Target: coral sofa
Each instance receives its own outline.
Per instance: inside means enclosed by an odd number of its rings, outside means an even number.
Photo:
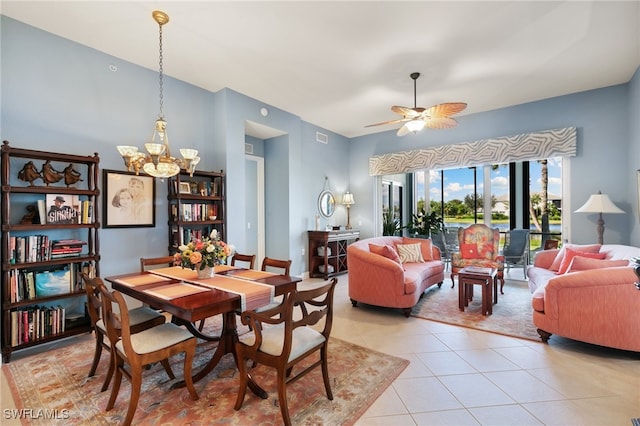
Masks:
[[[636,289],[634,284],[638,279],[628,260],[633,257],[640,256],[640,248],[622,245],[591,245],[587,246],[565,245],[562,250],[545,250],[538,253],[534,261],[534,265],[527,270],[530,289],[532,293],[533,321],[542,340],[546,342],[553,333],[572,339],[603,346],[640,352],[640,292]]]
[[[347,250],[349,296],[354,307],[359,302],[382,307],[401,308],[407,317],[426,289],[434,285],[441,286],[444,279],[444,266],[439,248],[431,244],[431,240],[390,236],[362,239],[350,245]],[[403,263],[398,257],[398,251],[419,243],[420,254],[424,261],[418,261],[406,256]]]

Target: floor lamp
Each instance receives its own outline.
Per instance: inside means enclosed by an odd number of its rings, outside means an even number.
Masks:
[[[625,212],[619,208],[611,201],[607,195],[603,194],[599,190],[598,194],[592,194],[584,205],[575,211],[577,213],[599,213],[599,218],[597,224],[598,244],[603,244],[604,222],[603,217],[603,213],[610,213],[617,214]]]
[[[347,210],[347,222],[346,229],[352,229],[351,225],[350,224],[350,209],[351,205],[355,204],[353,194],[347,191],[343,194],[342,203],[346,206]]]

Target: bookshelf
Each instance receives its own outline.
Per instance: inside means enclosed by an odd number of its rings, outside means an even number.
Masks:
[[[192,176],[185,171],[168,180],[168,229],[169,253],[174,255],[179,245],[188,243],[192,239],[209,235],[213,229],[217,230],[221,239],[225,240],[226,234],[225,190],[226,178],[224,172],[206,171],[195,171]]]
[[[8,141],[3,141],[1,149],[1,249],[1,301],[2,323],[0,340],[3,362],[9,363],[12,352],[70,336],[91,331],[90,322],[85,307],[86,296],[79,273],[99,274],[99,224],[97,207],[99,158],[97,153],[87,156],[22,149],[11,146]]]

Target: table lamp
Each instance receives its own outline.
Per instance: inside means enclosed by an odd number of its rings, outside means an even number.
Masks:
[[[597,223],[598,243],[603,245],[604,222],[603,217],[603,213],[626,213],[619,208],[611,201],[607,195],[603,194],[599,190],[598,194],[592,194],[585,204],[575,211],[577,213],[599,213],[599,218]]]
[[[351,205],[355,204],[353,194],[347,191],[343,194],[342,203],[346,206],[347,210],[347,222],[346,229],[352,229],[351,225],[350,224],[350,209]]]

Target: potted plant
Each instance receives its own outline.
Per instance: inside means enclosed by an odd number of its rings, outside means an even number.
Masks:
[[[383,214],[383,236],[394,236],[400,229],[400,223],[399,218],[395,217],[392,210],[389,210]]]
[[[412,215],[412,219],[406,227],[410,235],[430,237],[434,234],[441,233],[444,226],[443,218],[435,211],[431,211],[426,213],[424,209],[420,209],[417,214]]]

